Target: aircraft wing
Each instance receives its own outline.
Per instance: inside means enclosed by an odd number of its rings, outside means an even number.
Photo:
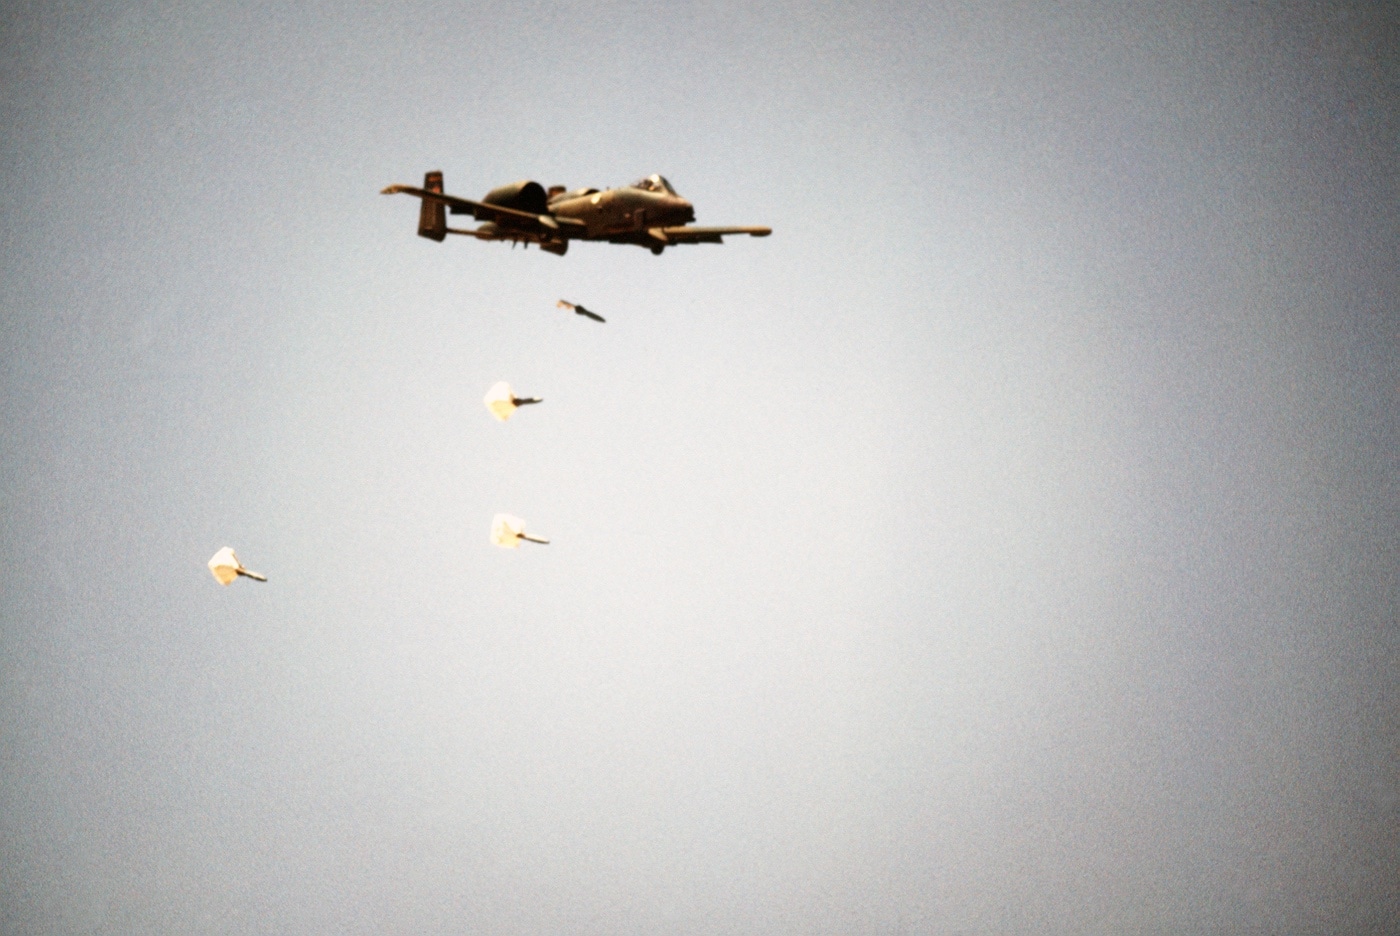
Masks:
[[[444,204],[455,214],[469,214],[477,220],[493,222],[504,228],[535,232],[548,236],[559,236],[562,228],[576,228],[580,234],[587,228],[583,222],[567,218],[559,218],[546,214],[535,214],[492,204],[474,201],[410,186],[394,184],[383,189],[381,194],[408,194],[424,200]]]
[[[677,226],[671,227],[650,228],[647,232],[650,237],[662,243],[673,244],[700,243],[722,243],[722,237],[726,235],[746,234],[757,237],[763,237],[771,234],[771,228],[754,226],[722,227]]]

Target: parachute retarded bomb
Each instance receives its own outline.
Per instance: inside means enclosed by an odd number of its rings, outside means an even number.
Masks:
[[[215,578],[221,585],[227,586],[240,576],[263,582],[267,581],[266,576],[249,570],[243,566],[231,547],[223,547],[208,561],[208,567]]]
[[[518,547],[521,540],[542,544],[548,544],[549,540],[529,535],[525,532],[524,521],[517,517],[506,514],[498,514],[494,517],[491,529],[491,543],[503,548],[514,549]]]
[[[606,321],[603,317],[591,311],[580,305],[569,302],[566,300],[560,299],[556,304],[558,308],[569,309],[578,315],[584,316],[600,323],[605,323]]]
[[[509,420],[519,406],[542,403],[542,398],[522,398],[514,396],[513,392],[509,384],[503,380],[493,385],[488,391],[483,400],[486,407],[495,419],[502,422]]]

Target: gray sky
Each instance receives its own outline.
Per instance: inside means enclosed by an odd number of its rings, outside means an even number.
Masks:
[[[7,934],[231,933],[720,934],[1377,932],[1400,913],[1400,636],[1398,632],[1397,15],[1378,4],[708,4],[8,4],[0,16],[0,505],[0,929]],[[771,224],[773,237],[666,251],[578,243],[565,258],[461,239],[439,245],[414,236],[417,203],[375,194],[434,169],[467,198],[516,179],[601,188],[659,171],[695,203],[699,224]],[[516,513],[553,544],[498,551],[486,537],[493,513]],[[498,425],[480,398],[499,379],[546,401]],[[271,581],[218,587],[203,562],[224,544]],[[606,315],[601,326],[553,307],[562,296]]]

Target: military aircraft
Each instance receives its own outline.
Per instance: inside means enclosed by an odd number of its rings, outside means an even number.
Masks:
[[[688,227],[695,217],[692,204],[678,195],[665,178],[654,174],[625,187],[603,190],[585,188],[568,191],[561,185],[547,190],[535,181],[523,181],[493,189],[479,202],[443,194],[443,172],[426,172],[423,188],[394,184],[383,189],[381,194],[408,194],[421,199],[418,235],[441,242],[449,234],[467,235],[480,239],[539,245],[542,250],[564,256],[572,239],[642,245],[658,255],[667,247],[679,244],[721,243],[724,235],[748,234],[759,238],[771,234],[769,227]],[[448,228],[446,214],[467,214],[484,223],[474,229]]]

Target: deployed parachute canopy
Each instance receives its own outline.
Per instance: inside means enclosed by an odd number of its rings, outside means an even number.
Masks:
[[[208,568],[219,583],[226,586],[240,576],[246,577],[263,582],[268,581],[265,576],[247,569],[242,565],[231,547],[223,547],[208,561]]]
[[[494,517],[491,529],[491,539],[492,543],[503,548],[518,549],[520,539],[542,544],[548,544],[549,540],[528,535],[524,531],[524,521],[519,518],[506,514],[498,514]]]
[[[509,384],[503,380],[493,385],[488,391],[483,401],[486,407],[497,420],[504,422],[508,420],[519,406],[541,403],[543,399],[537,398],[523,398],[515,397]]]

